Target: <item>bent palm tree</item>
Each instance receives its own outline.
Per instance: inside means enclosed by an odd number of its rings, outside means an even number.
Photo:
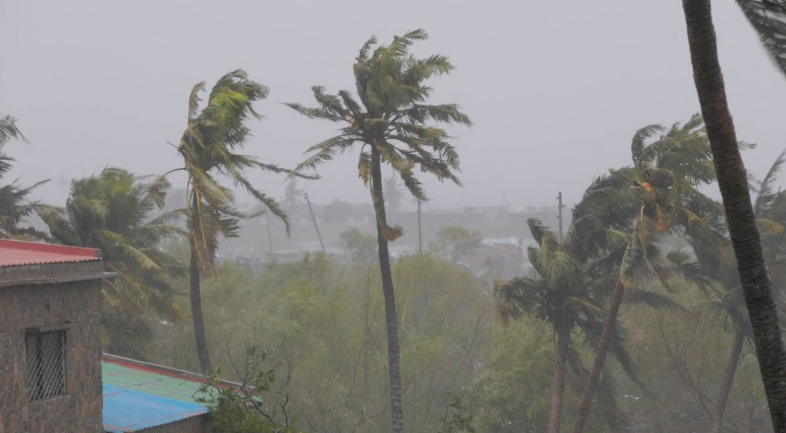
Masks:
[[[38,214],[49,228],[52,238],[66,245],[101,249],[106,271],[117,273],[117,280],[104,279],[102,287],[105,311],[102,315],[102,323],[108,349],[130,356],[145,356],[151,353],[149,345],[151,332],[145,321],[145,313],[151,309],[162,318],[177,321],[183,316],[171,298],[174,292],[169,282],[171,276],[184,275],[184,268],[179,262],[158,248],[161,241],[173,236],[179,236],[181,231],[169,223],[183,214],[175,211],[150,219],[150,215],[163,207],[169,183],[162,179],[149,182],[122,169],[107,168],[97,176],[74,180],[65,209],[48,206],[38,206]]]
[[[214,263],[220,235],[226,238],[237,236],[240,218],[252,217],[234,208],[234,193],[218,182],[216,175],[224,175],[236,185],[240,186],[274,215],[284,222],[289,233],[289,222],[285,212],[274,199],[255,188],[246,177],[245,169],[254,168],[273,173],[297,174],[272,164],[261,163],[252,156],[240,154],[235,150],[242,149],[251,132],[245,123],[248,117],[261,118],[251,104],[268,96],[268,89],[260,84],[250,80],[244,71],[236,70],[221,77],[211,91],[206,106],[199,112],[199,93],[205,89],[204,81],[193,86],[188,103],[188,124],[176,148],[183,159],[184,166],[173,171],[182,170],[187,171],[187,225],[190,243],[190,296],[196,345],[201,369],[205,375],[212,371],[206,336],[201,300],[201,273],[210,269]]]
[[[723,230],[724,225],[715,238],[697,239],[689,236],[688,241],[692,249],[695,262],[691,262],[688,254],[680,254],[679,261],[693,267],[712,283],[712,287],[704,287],[706,292],[716,298],[716,304],[731,320],[734,336],[733,343],[729,350],[723,376],[715,403],[712,415],[712,433],[718,433],[722,430],[724,414],[744,342],[753,338],[749,319],[746,313],[739,275],[736,269],[736,261],[732,252],[734,248]],[[786,152],[779,156],[761,182],[757,182],[759,186],[754,204],[754,209],[761,232],[765,258],[769,268],[773,273],[773,279],[780,288],[786,280],[786,275],[781,269],[783,265],[783,255],[786,238],[784,227],[786,223],[786,191],[774,190],[773,185],[786,156]],[[721,203],[714,209],[706,209],[705,212],[712,212],[711,218],[723,221]]]
[[[311,87],[319,107],[310,108],[294,103],[286,104],[309,118],[326,120],[342,124],[341,133],[309,148],[306,153],[313,153],[297,169],[314,168],[360,143],[358,174],[370,190],[377,220],[380,268],[386,315],[388,360],[392,426],[394,433],[403,432],[403,416],[397,317],[389,254],[388,243],[401,235],[401,227],[388,225],[386,212],[381,169],[382,162],[388,164],[401,179],[410,192],[421,201],[426,199],[420,183],[413,172],[415,168],[434,175],[440,180],[448,179],[460,185],[455,173],[459,168],[458,157],[444,130],[425,124],[429,121],[471,125],[469,118],[454,104],[431,105],[426,103],[432,89],[422,83],[428,78],[446,73],[454,68],[445,57],[438,54],[419,60],[408,54],[412,42],[427,39],[427,34],[421,30],[415,30],[393,40],[389,46],[378,46],[375,38],[369,39],[362,47],[354,65],[354,73],[359,102],[347,91],[341,91],[336,95],[327,94],[321,86]]]
[[[573,247],[573,243],[581,238],[569,231],[564,244],[559,243],[557,235],[544,227],[539,220],[529,219],[528,224],[537,245],[528,248],[529,260],[536,272],[536,278],[516,278],[495,286],[494,297],[497,311],[504,321],[527,314],[533,314],[552,325],[556,339],[556,349],[549,428],[549,433],[559,433],[560,422],[566,371],[566,366],[570,366],[578,382],[587,374],[571,337],[573,330],[580,330],[586,345],[591,349],[596,350],[602,328],[604,292],[605,282],[611,280],[606,270],[595,266],[594,257],[581,257],[573,254],[581,250]],[[615,337],[611,341],[611,349],[627,374],[648,394],[647,389],[639,379],[636,369],[622,343],[623,330],[617,328]],[[614,431],[623,431],[620,413],[609,413],[607,409],[605,418]],[[641,298],[658,307],[671,306],[669,301],[653,293],[648,297]],[[608,243],[609,250],[614,251],[625,245],[621,237]],[[601,383],[601,390],[606,401],[613,401],[613,397]],[[573,225],[572,230],[584,227]],[[609,409],[616,409],[612,403]]]
[[[754,336],[754,343],[774,430],[780,433],[786,432],[786,347],[784,347],[774,294],[762,249],[761,238],[749,192],[747,175],[738,145],[734,125],[726,97],[725,86],[719,62],[716,37],[712,17],[710,0],[683,0],[683,5],[695,84],[711,145],[714,165],[723,202],[729,234],[734,250],[743,293]],[[782,71],[786,73],[786,3],[782,0],[738,0],[745,14],[759,33],[764,44]]]
[[[680,228],[685,233],[699,239],[711,238],[717,235],[717,222],[698,217],[695,210],[713,206],[714,202],[699,192],[698,187],[713,181],[713,173],[710,165],[707,139],[701,128],[701,117],[695,116],[684,125],[676,124],[655,141],[647,144],[648,138],[667,130],[659,125],[651,125],[637,131],[631,143],[631,147],[634,169],[616,171],[615,175],[632,183],[629,191],[641,202],[632,232],[619,265],[619,277],[612,295],[595,359],[580,402],[574,425],[574,433],[581,433],[585,425],[615,327],[617,315],[625,291],[634,287],[638,275],[645,273],[654,273],[664,286],[668,288],[669,271],[660,263],[661,253],[656,243],[657,237],[662,233]],[[610,198],[597,200],[612,211],[619,207],[615,202],[620,201],[619,180],[612,191],[600,190]],[[584,241],[590,245],[599,242],[589,235]],[[591,217],[588,223],[579,218],[578,224],[589,224]],[[696,280],[700,284],[706,284],[705,280]]]

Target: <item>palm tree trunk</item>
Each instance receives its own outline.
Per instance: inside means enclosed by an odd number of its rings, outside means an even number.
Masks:
[[[395,298],[386,231],[387,225],[382,187],[381,160],[380,155],[372,145],[372,173],[371,193],[377,219],[378,239],[378,253],[384,300],[387,335],[388,363],[392,429],[393,433],[403,433],[404,427],[400,366],[400,352],[398,334],[398,323]]]
[[[565,382],[565,362],[569,336],[563,325],[558,325],[556,330],[557,344],[557,348],[552,389],[552,398],[550,414],[549,426],[548,433],[559,433],[560,429],[560,421],[563,403],[564,388]]]
[[[618,280],[612,295],[605,320],[603,329],[591,370],[583,393],[580,402],[574,425],[574,433],[581,433],[586,423],[592,402],[605,361],[610,344],[611,335],[615,326],[618,313],[624,292],[624,287],[621,280]]]
[[[759,232],[749,193],[746,171],[741,157],[734,127],[726,98],[724,83],[719,63],[714,28],[712,20],[710,0],[683,0],[694,79],[711,148],[730,235],[734,249],[744,296],[754,335],[754,343],[775,433],[786,433],[786,356],[771,283],[763,256]]]
[[[718,397],[715,403],[712,424],[712,433],[720,433],[722,428],[723,418],[726,406],[738,364],[744,340],[744,335],[741,329],[735,326],[735,337],[733,345],[728,356],[725,372]]]
[[[202,308],[200,288],[200,269],[198,259],[198,254],[193,246],[191,250],[190,269],[190,297],[194,331],[197,351],[199,359],[201,371],[204,375],[212,374],[212,370],[206,338]]]

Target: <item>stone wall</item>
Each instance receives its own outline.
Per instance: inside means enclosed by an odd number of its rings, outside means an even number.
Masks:
[[[51,284],[0,287],[0,431],[11,433],[21,432],[30,433],[96,433],[103,432],[102,415],[101,353],[98,336],[100,323],[101,287],[100,279],[86,281]],[[68,324],[66,335],[66,395],[30,402],[25,387],[26,362],[25,331],[30,328]]]
[[[206,415],[202,415],[200,416],[195,416],[187,419],[142,430],[137,433],[210,433]]]

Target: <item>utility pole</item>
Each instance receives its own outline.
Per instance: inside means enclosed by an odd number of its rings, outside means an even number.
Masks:
[[[418,226],[418,233],[419,249],[419,253],[423,253],[422,236],[421,215],[421,200],[417,198],[417,204]]]
[[[269,211],[265,211],[265,215],[267,231],[268,236],[270,253],[274,253],[273,244],[270,225],[269,216]]]
[[[316,231],[321,247],[323,253],[327,253],[326,252],[324,245],[314,214],[307,194],[304,194],[307,203]]]
[[[559,223],[559,240],[561,244],[563,241],[563,209],[564,207],[562,203],[562,194],[560,190],[557,197],[558,201],[558,218],[557,216]]]

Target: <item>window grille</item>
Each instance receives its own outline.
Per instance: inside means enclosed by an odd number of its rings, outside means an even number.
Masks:
[[[43,333],[30,333],[26,335],[26,349],[27,363],[26,386],[29,400],[33,401],[46,399],[66,394],[65,377],[65,330],[61,330]]]

